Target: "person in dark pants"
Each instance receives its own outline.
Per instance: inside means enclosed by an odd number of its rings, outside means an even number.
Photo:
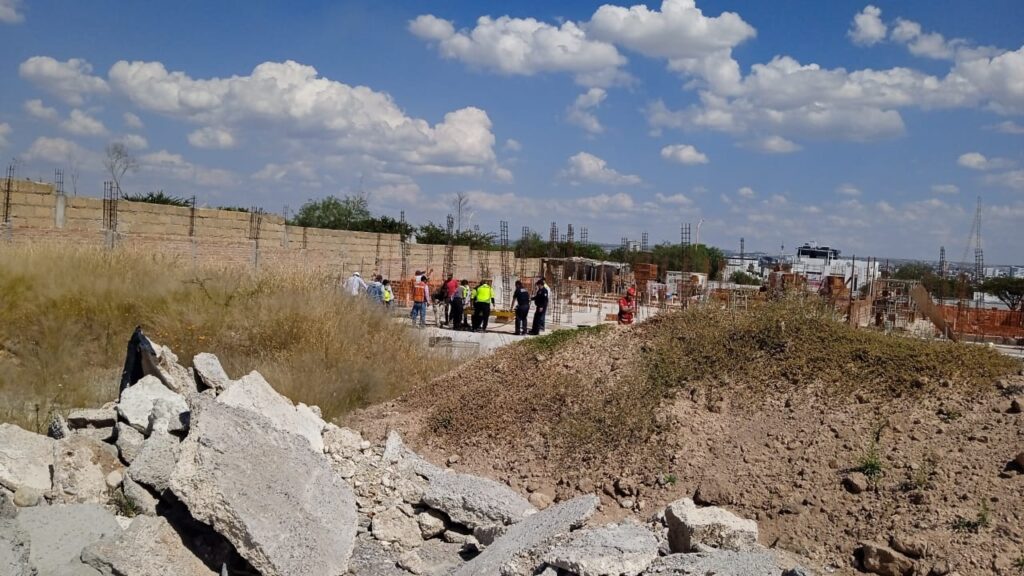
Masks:
[[[478,285],[475,292],[474,304],[473,327],[473,331],[486,331],[488,324],[491,308],[494,301],[491,287],[486,279],[483,279]]]
[[[453,330],[463,330],[465,327],[464,309],[470,297],[469,281],[464,278],[457,287],[451,303],[451,319]]]
[[[535,305],[535,310],[532,327],[529,335],[538,335],[545,329],[545,317],[549,301],[549,293],[547,288],[543,279],[537,280],[537,289],[535,294],[532,299]]]
[[[515,288],[511,298],[515,306],[515,335],[524,335],[527,331],[527,317],[530,306],[530,294],[523,286],[522,282],[517,280],[515,283]]]

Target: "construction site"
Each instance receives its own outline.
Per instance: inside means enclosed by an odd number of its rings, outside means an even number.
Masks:
[[[125,201],[108,181],[102,199],[66,195],[62,170],[56,170],[52,184],[16,179],[13,164],[1,184],[0,238],[13,243],[66,243],[142,251],[157,249],[193,267],[208,265],[243,269],[322,270],[343,279],[353,272],[390,278],[399,308],[410,308],[415,272],[429,272],[430,293],[436,293],[450,275],[474,284],[489,278],[496,298],[492,326],[498,333],[511,323],[511,293],[517,280],[534,293],[536,280],[543,278],[551,294],[546,320],[552,328],[591,325],[616,321],[617,301],[628,287],[637,291],[637,318],[643,320],[660,312],[705,303],[740,309],[794,295],[821,299],[835,310],[836,319],[859,328],[905,333],[913,336],[1024,346],[1024,321],[1021,310],[997,309],[969,289],[970,283],[984,280],[980,199],[961,263],[973,252],[974,262],[957,276],[942,247],[937,275],[957,278],[957,294],[931,294],[917,281],[891,278],[892,266],[876,257],[841,257],[838,250],[808,242],[792,255],[756,259],[746,256],[741,238],[739,254],[715,264],[705,257],[699,270],[695,263],[702,223],[698,224],[696,242],[691,241],[691,223],[681,223],[677,254],[656,262],[647,231],[637,241],[623,236],[617,250],[618,262],[580,256],[591,246],[588,228],[550,222],[544,256],[523,253],[528,239],[537,234],[524,225],[518,243],[510,237],[508,221],[501,221],[492,250],[475,250],[453,243],[458,234],[451,213],[446,218],[446,244],[419,244],[409,235],[317,229],[290,225],[285,217],[254,207],[244,213],[198,207],[194,196],[187,208]],[[737,270],[752,275],[760,284],[737,284],[726,280]]]

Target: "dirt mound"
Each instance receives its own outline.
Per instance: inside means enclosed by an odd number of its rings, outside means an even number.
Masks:
[[[353,415],[349,423],[375,436],[392,426],[403,431],[412,443],[437,461],[458,460],[457,467],[497,478],[518,489],[564,498],[592,490],[602,494],[604,516],[650,515],[682,495],[725,506],[760,523],[763,543],[803,554],[842,573],[850,571],[860,542],[916,542],[924,571],[944,561],[962,574],[1020,574],[1024,567],[1024,473],[1009,463],[1024,449],[1024,416],[1011,411],[1012,398],[1024,395],[1024,377],[1014,376],[1020,365],[985,348],[928,342],[848,329],[816,305],[788,302],[742,312],[702,309],[666,316],[640,326],[561,332],[516,344],[433,381],[402,398]]]

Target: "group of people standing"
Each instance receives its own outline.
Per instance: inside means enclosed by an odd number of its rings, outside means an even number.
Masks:
[[[475,332],[486,331],[492,307],[495,303],[493,290],[486,278],[471,287],[467,279],[457,280],[450,273],[436,294],[431,293],[428,272],[417,270],[413,279],[411,319],[415,326],[426,327],[427,306],[431,304],[443,306],[444,318],[441,326],[449,326],[455,330],[465,330]],[[522,281],[516,280],[511,302],[515,317],[514,335],[537,335],[545,330],[545,322],[549,299],[549,291],[543,278],[536,280],[534,293],[526,289]],[[395,293],[389,280],[378,274],[372,276],[370,282],[365,282],[357,271],[341,284],[345,292],[353,296],[363,293],[373,302],[390,308],[395,300]],[[635,288],[629,287],[618,302],[618,324],[633,324],[637,308]],[[532,325],[528,331],[527,323],[531,302],[535,308]]]
[[[442,324],[456,330],[466,330],[474,332],[486,331],[492,307],[495,303],[494,294],[488,279],[482,279],[473,287],[467,279],[457,280],[450,273],[437,294],[431,294],[428,272],[417,270],[413,279],[411,319],[414,325],[425,328],[427,307],[430,303],[443,305],[444,311],[444,320]],[[533,293],[526,289],[522,281],[517,280],[512,295],[512,303],[515,316],[515,335],[537,335],[545,330],[545,322],[549,299],[549,291],[543,279],[537,279]],[[377,275],[372,276],[370,282],[364,281],[359,272],[354,272],[343,284],[344,291],[354,297],[363,292],[370,300],[390,308],[395,300],[395,293],[389,280]],[[535,308],[532,326],[527,330],[527,319],[532,302]]]
[[[371,277],[371,281],[368,283],[362,279],[360,273],[354,272],[344,283],[344,288],[347,293],[353,296],[357,296],[361,293],[365,293],[367,297],[373,301],[386,307],[390,307],[395,299],[394,292],[389,280],[384,278],[379,274]]]
[[[445,320],[443,324],[457,330],[466,330],[477,332],[487,330],[491,309],[495,302],[493,289],[488,279],[482,279],[473,288],[467,279],[457,280],[450,273],[439,295],[445,307]],[[537,289],[533,295],[528,292],[521,281],[516,281],[512,299],[515,315],[515,335],[538,334],[545,329],[545,320],[549,297],[545,282],[541,279],[536,282]],[[526,325],[531,301],[536,306],[532,330],[527,331]],[[467,316],[471,319],[467,323]]]

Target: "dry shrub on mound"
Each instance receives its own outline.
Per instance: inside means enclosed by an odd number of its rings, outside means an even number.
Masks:
[[[275,387],[296,401],[319,405],[328,419],[366,404],[391,398],[421,379],[453,367],[451,361],[432,359],[418,338],[392,323],[380,309],[342,296],[331,279],[320,274],[266,273],[255,275],[235,270],[194,269],[190,264],[155,255],[123,250],[107,251],[61,247],[5,247],[0,247],[0,419],[35,428],[44,423],[49,409],[99,405],[114,398],[128,335],[139,324],[154,341],[171,347],[185,366],[196,352],[206,351],[218,354],[231,377],[259,369]]]
[[[742,312],[711,307],[700,307],[658,319],[647,328],[652,350],[648,356],[651,377],[667,388],[691,383],[704,384],[743,397],[764,398],[766,392],[806,391],[828,396],[845,395],[857,390],[867,391],[879,399],[926,393],[940,385],[968,389],[985,384],[1018,368],[1018,362],[985,347],[888,335],[874,330],[856,329],[836,321],[830,308],[817,302],[796,298],[772,302]]]
[[[613,462],[626,469],[656,456],[673,434],[660,409],[676,393],[702,388],[709,399],[724,397],[737,404],[770,401],[782,393],[820,394],[837,403],[850,402],[855,390],[869,391],[874,399],[930,394],[940,385],[968,391],[1019,368],[1019,363],[984,347],[913,339],[852,328],[837,322],[826,308],[803,300],[775,302],[740,312],[704,306],[661,316],[632,329],[558,331],[542,339],[527,340],[500,352],[498,358],[483,358],[409,395],[406,404],[425,408],[429,433],[446,442],[515,451],[528,447],[544,454],[551,464],[572,468]]]

